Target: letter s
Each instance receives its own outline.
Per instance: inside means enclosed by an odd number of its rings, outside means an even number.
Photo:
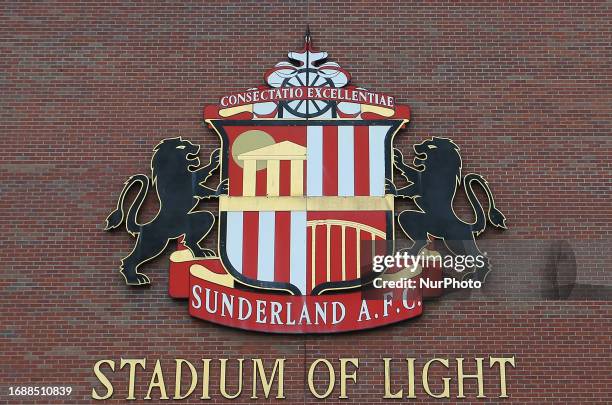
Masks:
[[[202,291],[202,287],[196,284],[192,288],[192,296],[193,294],[192,307],[195,309],[199,309],[201,306],[201,299],[200,295]]]
[[[100,396],[94,388],[92,390],[92,398],[96,400],[103,400],[107,399],[111,397],[113,393],[113,387],[111,383],[108,379],[102,372],[100,369],[100,366],[105,363],[109,365],[110,369],[114,372],[115,368],[115,362],[111,360],[99,360],[94,366],[93,370],[95,375],[103,386],[107,389],[107,393],[103,396]]]

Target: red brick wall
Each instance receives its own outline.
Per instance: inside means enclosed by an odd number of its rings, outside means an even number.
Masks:
[[[341,2],[192,2],[171,6],[116,1],[107,3],[1,2],[0,7],[0,135],[3,153],[0,162],[0,275],[0,403],[20,403],[20,399],[7,397],[9,385],[71,385],[73,403],[88,403],[95,383],[91,367],[99,358],[142,357],[167,361],[167,383],[173,378],[172,358],[181,357],[197,363],[201,357],[287,357],[285,403],[312,402],[304,382],[305,364],[316,358],[360,357],[359,383],[348,387],[349,403],[382,402],[382,357],[416,357],[418,365],[433,357],[466,358],[515,355],[517,367],[508,371],[509,403],[605,403],[612,394],[610,288],[597,290],[599,301],[553,301],[541,290],[552,280],[547,264],[556,240],[566,240],[579,261],[576,282],[584,286],[611,285],[609,257],[612,211],[610,200],[612,159],[610,2],[455,3]],[[412,107],[412,124],[397,137],[397,144],[409,153],[412,144],[432,135],[452,137],[462,148],[465,170],[483,173],[491,184],[499,207],[507,216],[510,229],[503,233],[488,230],[483,238],[496,247],[490,257],[496,266],[489,295],[470,301],[429,301],[421,318],[372,331],[329,336],[273,336],[236,331],[189,318],[185,303],[167,296],[167,254],[147,267],[154,284],[148,289],[127,288],[117,271],[120,259],[131,249],[132,240],[125,232],[103,233],[103,220],[113,208],[122,184],[129,175],[147,171],[152,147],[163,137],[180,135],[202,145],[204,154],[218,146],[218,139],[202,122],[201,109],[225,94],[261,84],[262,73],[301,45],[301,35],[309,22],[316,45],[353,74],[353,83],[391,95]],[[126,372],[113,375],[118,403],[126,397]],[[485,394],[498,396],[497,380],[485,379]],[[139,378],[137,396],[141,398],[153,364]],[[466,386],[468,402],[477,402],[474,382]],[[431,401],[417,383],[419,401]],[[147,214],[155,213],[155,201],[147,201]],[[248,389],[236,402],[250,402]],[[221,401],[217,388],[213,388],[214,401]],[[470,215],[461,203],[457,212]],[[458,394],[453,380],[451,396]]]

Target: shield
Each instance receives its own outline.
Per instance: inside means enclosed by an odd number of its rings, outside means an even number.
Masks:
[[[219,213],[219,252],[223,265],[234,278],[248,286],[286,291],[295,295],[316,295],[337,290],[356,288],[372,280],[376,274],[371,271],[371,254],[392,254],[392,243],[371,243],[378,241],[393,241],[393,195],[385,195],[385,180],[392,178],[392,137],[406,121],[400,119],[362,120],[310,120],[221,119],[208,121],[222,138],[222,177],[229,180],[228,195],[220,196]]]

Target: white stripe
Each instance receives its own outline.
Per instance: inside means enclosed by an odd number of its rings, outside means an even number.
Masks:
[[[355,171],[354,166],[354,127],[350,126],[338,126],[338,196],[354,196]]]
[[[307,196],[322,196],[323,170],[323,128],[320,126],[307,126]]]
[[[386,134],[388,133],[389,127],[373,126],[369,126],[369,164],[370,186],[370,196],[383,196],[385,191],[384,189],[385,179],[385,150],[384,152]]]
[[[290,248],[290,283],[299,288],[302,294],[306,294],[306,267],[307,261],[306,257],[307,243],[307,234],[306,211],[291,211]]]
[[[239,211],[231,211],[227,213],[226,246],[226,251],[229,261],[238,273],[242,273],[243,245],[243,212]]]
[[[259,211],[259,218],[258,241],[258,256],[257,279],[264,281],[274,281],[275,229],[275,211]]]

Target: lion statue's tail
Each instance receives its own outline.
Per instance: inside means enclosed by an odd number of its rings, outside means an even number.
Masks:
[[[488,219],[491,224],[496,227],[507,229],[505,223],[506,219],[502,212],[496,208],[492,193],[486,180],[481,176],[477,174],[469,174],[465,176],[463,181],[467,196],[476,214],[476,221],[472,226],[473,232],[479,234],[484,231],[486,224],[486,219],[484,210],[480,202],[472,189],[472,181],[477,183],[485,190],[488,200]]]
[[[119,227],[124,221],[125,215],[123,207],[125,198],[128,191],[134,184],[139,183],[140,187],[138,194],[130,206],[127,215],[126,224],[126,228],[129,233],[133,235],[139,231],[140,226],[136,221],[136,216],[148,192],[150,181],[146,175],[139,174],[130,177],[126,182],[118,200],[117,208],[107,217],[105,231]]]

